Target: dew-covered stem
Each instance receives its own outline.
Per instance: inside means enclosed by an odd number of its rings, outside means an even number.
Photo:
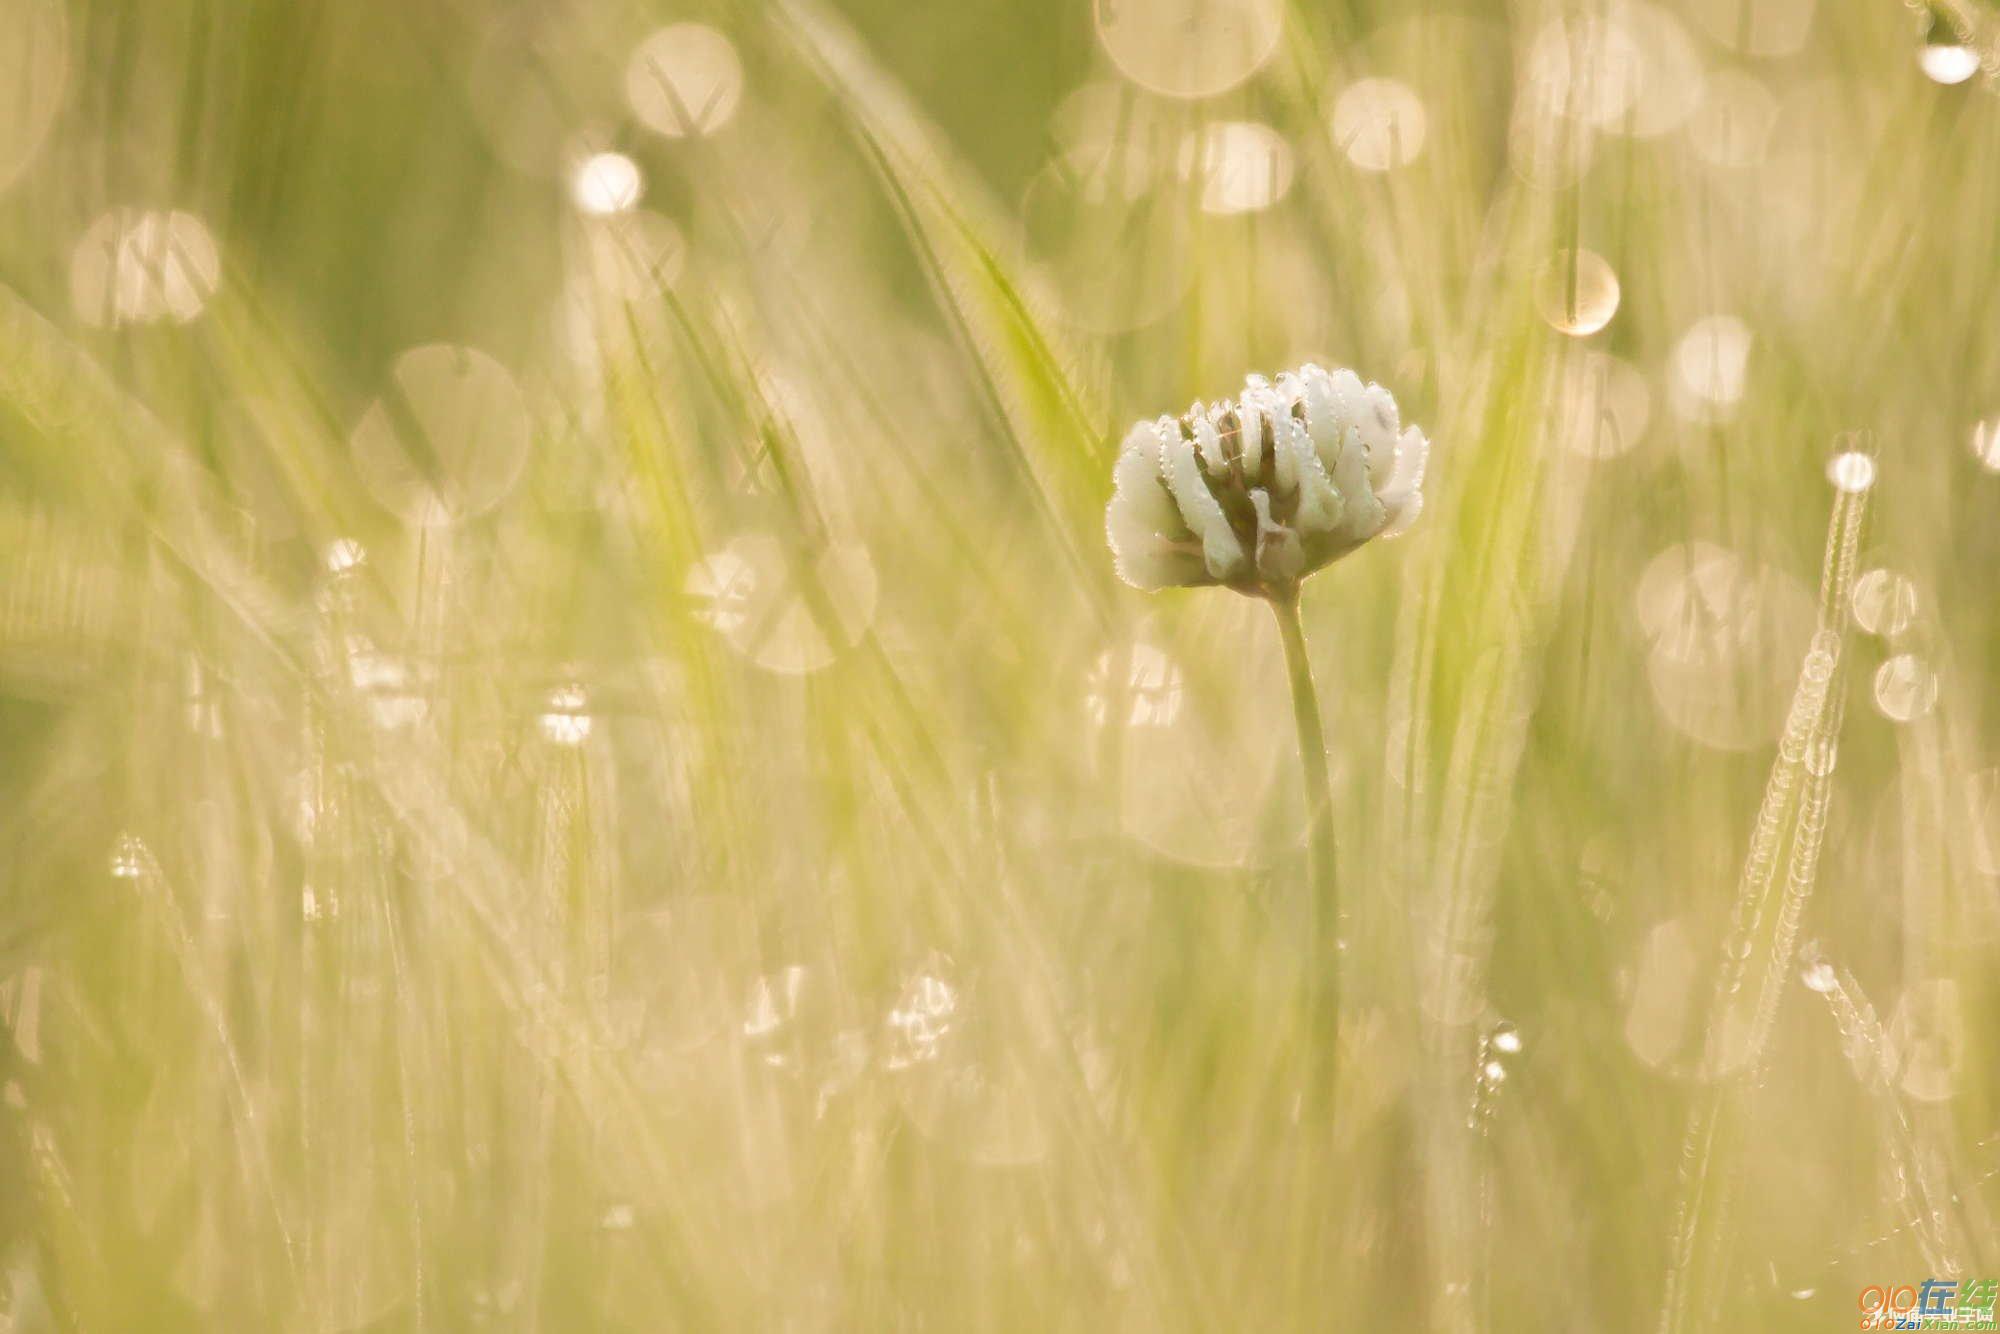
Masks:
[[[1339,979],[1338,937],[1339,914],[1330,782],[1323,728],[1300,615],[1296,585],[1273,593],[1269,600],[1281,634],[1294,715],[1307,815],[1309,887],[1307,965],[1315,1035],[1325,1038],[1325,1048],[1320,1054],[1329,1093],[1336,1084],[1337,1066]]]

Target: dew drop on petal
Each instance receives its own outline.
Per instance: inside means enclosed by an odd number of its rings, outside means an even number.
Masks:
[[[1411,86],[1394,78],[1378,77],[1359,80],[1344,89],[1336,100],[1331,119],[1331,130],[1335,144],[1355,166],[1370,172],[1385,172],[1413,161],[1423,149],[1426,135],[1426,114],[1422,100]]]
[[[626,98],[636,118],[656,132],[671,138],[711,135],[728,123],[736,112],[743,90],[743,70],[733,43],[716,29],[697,23],[675,23],[651,35],[636,49],[625,71]]]
[[[1271,58],[1282,34],[1285,17],[1282,0],[1092,0],[1096,29],[1101,45],[1119,71],[1139,86],[1158,95],[1189,100],[1215,96],[1245,81]]]
[[[1916,654],[1904,653],[1893,656],[1880,665],[1874,677],[1873,692],[1878,709],[1893,722],[1910,722],[1927,715],[1935,704],[1939,685],[1934,671]]]
[[[1917,596],[1914,583],[1892,570],[1877,568],[1866,571],[1856,579],[1851,596],[1852,611],[1857,624],[1868,633],[1887,638],[1903,633],[1914,617],[1917,607]]]
[[[1537,291],[1539,308],[1545,320],[1558,331],[1578,338],[1603,330],[1616,312],[1620,298],[1620,284],[1610,264],[1592,250],[1562,250],[1543,272]]]

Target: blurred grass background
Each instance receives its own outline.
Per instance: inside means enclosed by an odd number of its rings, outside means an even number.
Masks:
[[[1279,5],[1276,0],[492,4],[0,1],[0,1018],[0,1330],[1850,1328],[1863,1286],[2000,1276],[1996,1230],[2000,683],[2000,344],[1990,313],[2000,221],[1999,15],[1878,0]],[[1278,641],[1261,609],[1221,591],[1139,595],[1116,585],[1100,535],[1113,448],[1125,425],[1312,358],[1382,381],[1435,442],[1425,519],[1315,579],[1304,600],[1336,776],[1347,994],[1337,1035],[1304,1021],[1302,813]],[[1310,1050],[1337,1041],[1345,1079],[1331,1108],[1313,1098]]]

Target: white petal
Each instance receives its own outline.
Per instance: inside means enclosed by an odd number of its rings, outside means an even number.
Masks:
[[[1344,503],[1340,521],[1333,532],[1342,545],[1356,545],[1375,535],[1384,521],[1384,511],[1368,478],[1366,449],[1360,441],[1358,428],[1350,426],[1337,465],[1332,473],[1332,481]]]
[[[1201,472],[1193,443],[1180,435],[1178,424],[1164,417],[1155,426],[1159,434],[1163,476],[1185,522],[1202,545],[1205,566],[1211,577],[1224,581],[1241,572],[1245,555],[1219,502],[1215,498]]]
[[[1205,569],[1174,501],[1161,482],[1158,437],[1150,423],[1141,423],[1128,433],[1114,468],[1114,493],[1106,512],[1106,532],[1119,576],[1136,587],[1147,590],[1199,582]]]
[[[1330,475],[1336,469],[1345,437],[1346,424],[1342,417],[1331,376],[1316,366],[1308,366],[1301,372],[1302,394],[1306,407],[1307,425],[1320,461]]]
[[[1210,475],[1219,476],[1227,471],[1227,462],[1219,433],[1205,410],[1196,404],[1196,409],[1189,417],[1200,456]]]
[[[1303,424],[1293,421],[1289,444],[1296,457],[1299,483],[1299,499],[1295,522],[1302,535],[1319,535],[1331,531],[1341,516],[1343,507],[1341,498],[1317,455],[1312,438]]]
[[[1420,489],[1427,464],[1429,445],[1427,438],[1419,428],[1411,427],[1403,432],[1397,443],[1393,468],[1387,481],[1380,490],[1380,497],[1387,508],[1394,509],[1409,495]]]
[[[1421,492],[1413,491],[1402,499],[1400,506],[1390,514],[1388,521],[1377,537],[1386,539],[1397,537],[1408,530],[1415,522],[1423,507],[1423,496]]]
[[[1298,534],[1273,520],[1269,495],[1260,488],[1250,491],[1250,499],[1256,511],[1258,526],[1256,561],[1259,572],[1266,578],[1279,581],[1287,581],[1297,578],[1304,569],[1304,555]]]
[[[1368,449],[1370,480],[1378,489],[1388,480],[1393,464],[1399,426],[1399,416],[1396,403],[1387,390],[1377,384],[1367,386],[1364,405],[1356,420],[1361,439]]]
[[[1291,443],[1291,429],[1294,423],[1274,397],[1267,393],[1258,395],[1259,410],[1270,423],[1273,440],[1273,476],[1279,494],[1291,494],[1298,487],[1297,458]]]
[[[1255,479],[1261,475],[1263,458],[1263,427],[1262,418],[1253,400],[1247,397],[1239,406],[1237,414],[1240,426],[1244,474],[1246,478]]]

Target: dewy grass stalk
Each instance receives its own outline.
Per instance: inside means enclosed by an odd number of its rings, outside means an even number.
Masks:
[[[1309,840],[1311,938],[1308,951],[1310,1005],[1329,1092],[1333,1086],[1338,1038],[1337,915],[1330,787],[1324,738],[1299,609],[1303,578],[1376,537],[1397,535],[1415,521],[1429,442],[1417,427],[1401,428],[1397,404],[1388,392],[1344,369],[1329,372],[1310,364],[1271,381],[1251,375],[1237,401],[1194,405],[1183,416],[1138,423],[1127,435],[1115,471],[1116,490],[1107,511],[1107,534],[1121,576],[1140,589],[1218,584],[1270,602],[1282,637],[1303,773]]]

